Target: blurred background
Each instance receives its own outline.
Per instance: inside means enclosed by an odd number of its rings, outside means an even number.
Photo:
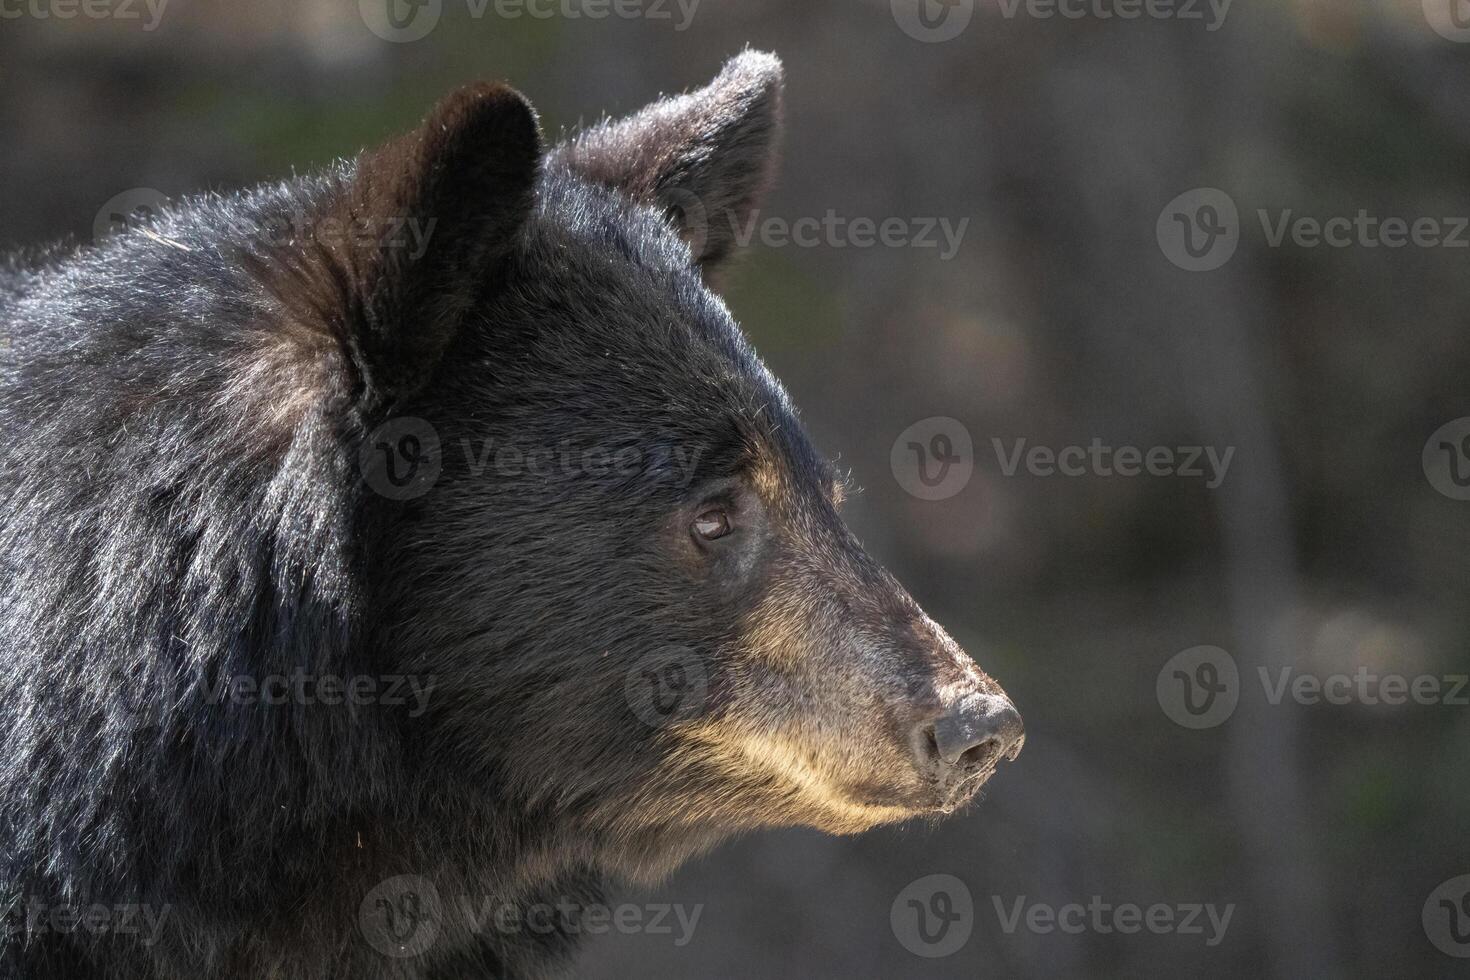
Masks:
[[[1027,749],[962,817],[841,839],[794,831],[739,840],[626,902],[699,908],[692,935],[615,931],[592,941],[574,973],[587,977],[1443,977],[1469,975],[1470,773],[1470,690],[1457,683],[1470,664],[1470,28],[1465,0],[1060,0],[531,0],[530,6],[487,0],[151,0],[3,0],[0,16],[0,245],[90,238],[130,210],[200,189],[229,189],[315,167],[408,127],[444,91],[468,78],[505,77],[533,98],[551,135],[704,82],[745,45],[777,51],[788,65],[788,133],[781,176],[726,296],[818,439],[862,489],[845,511],[863,541],[1013,696],[1028,722]],[[1346,677],[1344,704],[1280,689],[1280,679]],[[1170,449],[1173,463],[1123,476],[1123,449]],[[1032,453],[1103,446],[1067,476]],[[1128,929],[1128,907],[1168,906],[1173,925]],[[1438,694],[1392,699],[1379,687],[1390,674]],[[1210,448],[1229,468],[1187,467],[1186,447]]]

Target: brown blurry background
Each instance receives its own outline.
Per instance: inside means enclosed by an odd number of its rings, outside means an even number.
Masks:
[[[1222,21],[1203,3],[1199,19],[1041,16],[998,0],[928,0],[930,17],[972,15],[956,38],[929,43],[904,30],[918,0],[701,0],[690,18],[671,0],[667,18],[509,17],[448,0],[426,38],[397,44],[375,36],[356,0],[169,0],[154,28],[140,0],[137,19],[37,16],[67,0],[0,0],[0,57],[0,245],[91,237],[100,211],[122,192],[224,190],[314,167],[410,125],[443,91],[471,77],[505,77],[532,97],[550,134],[703,82],[745,45],[776,51],[788,65],[788,131],[782,174],[761,218],[942,219],[965,229],[959,249],[786,243],[757,240],[727,293],[731,307],[800,405],[813,434],[863,489],[846,511],[860,537],[1011,693],[1028,722],[1027,749],[962,817],[840,840],[805,832],[767,833],[732,844],[627,902],[703,905],[691,941],[646,932],[593,939],[575,971],[585,977],[1441,977],[1470,971],[1432,941],[1420,916],[1438,885],[1470,871],[1470,706],[1269,703],[1257,670],[1448,676],[1470,670],[1470,503],[1438,491],[1420,458],[1431,433],[1470,411],[1470,231],[1459,246],[1273,245],[1256,214],[1436,219],[1470,216],[1470,46],[1431,30],[1435,0],[1235,0]],[[1230,470],[1216,489],[1190,477],[1006,474],[991,440],[1035,446],[1234,447]],[[996,908],[1092,901],[1235,906],[1222,942],[1203,935],[1005,930]],[[1155,690],[1161,667],[1178,652],[1207,643],[1228,650],[1240,668],[1239,706],[1223,725],[1195,731],[1172,722]],[[1200,186],[1222,189],[1239,208],[1239,248],[1219,269],[1193,272],[1176,267],[1155,235],[1169,201]],[[932,416],[956,419],[974,442],[974,475],[944,500],[919,499],[890,453],[903,430]],[[943,872],[966,883],[969,940],[947,957],[916,956],[889,917],[910,882]]]

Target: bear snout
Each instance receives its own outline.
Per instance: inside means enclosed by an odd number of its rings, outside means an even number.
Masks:
[[[1007,696],[971,689],[940,700],[938,704],[923,712],[912,724],[908,741],[920,773],[944,789],[960,792],[977,789],[995,770],[1002,761],[1015,761],[1024,745],[1025,729],[1020,713]]]

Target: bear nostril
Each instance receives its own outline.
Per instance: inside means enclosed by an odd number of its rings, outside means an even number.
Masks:
[[[929,750],[920,761],[927,768],[943,771],[952,768],[970,771],[997,764],[1002,758],[1014,760],[1024,740],[1024,724],[1013,704],[1007,698],[988,695],[971,695],[950,708],[940,718],[924,727]]]
[[[999,740],[991,736],[977,745],[965,750],[959,757],[958,764],[961,768],[971,769],[980,767],[987,759],[999,755]]]
[[[925,761],[932,765],[940,761],[940,756],[935,729],[933,725],[924,726],[923,732],[925,749],[923,753]]]

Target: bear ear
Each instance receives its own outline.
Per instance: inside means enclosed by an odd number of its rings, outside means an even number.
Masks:
[[[296,282],[312,291],[308,301],[334,323],[357,371],[363,404],[378,406],[410,395],[429,379],[468,309],[491,291],[533,205],[536,180],[543,149],[537,116],[522,95],[504,85],[481,83],[459,89],[440,101],[417,129],[359,156],[316,221]]]
[[[783,66],[774,54],[747,51],[729,61],[708,87],[662,100],[625,119],[605,122],[555,149],[554,158],[588,180],[618,189],[664,211],[690,246],[695,261],[707,274],[729,256],[773,174],[782,124]]]

